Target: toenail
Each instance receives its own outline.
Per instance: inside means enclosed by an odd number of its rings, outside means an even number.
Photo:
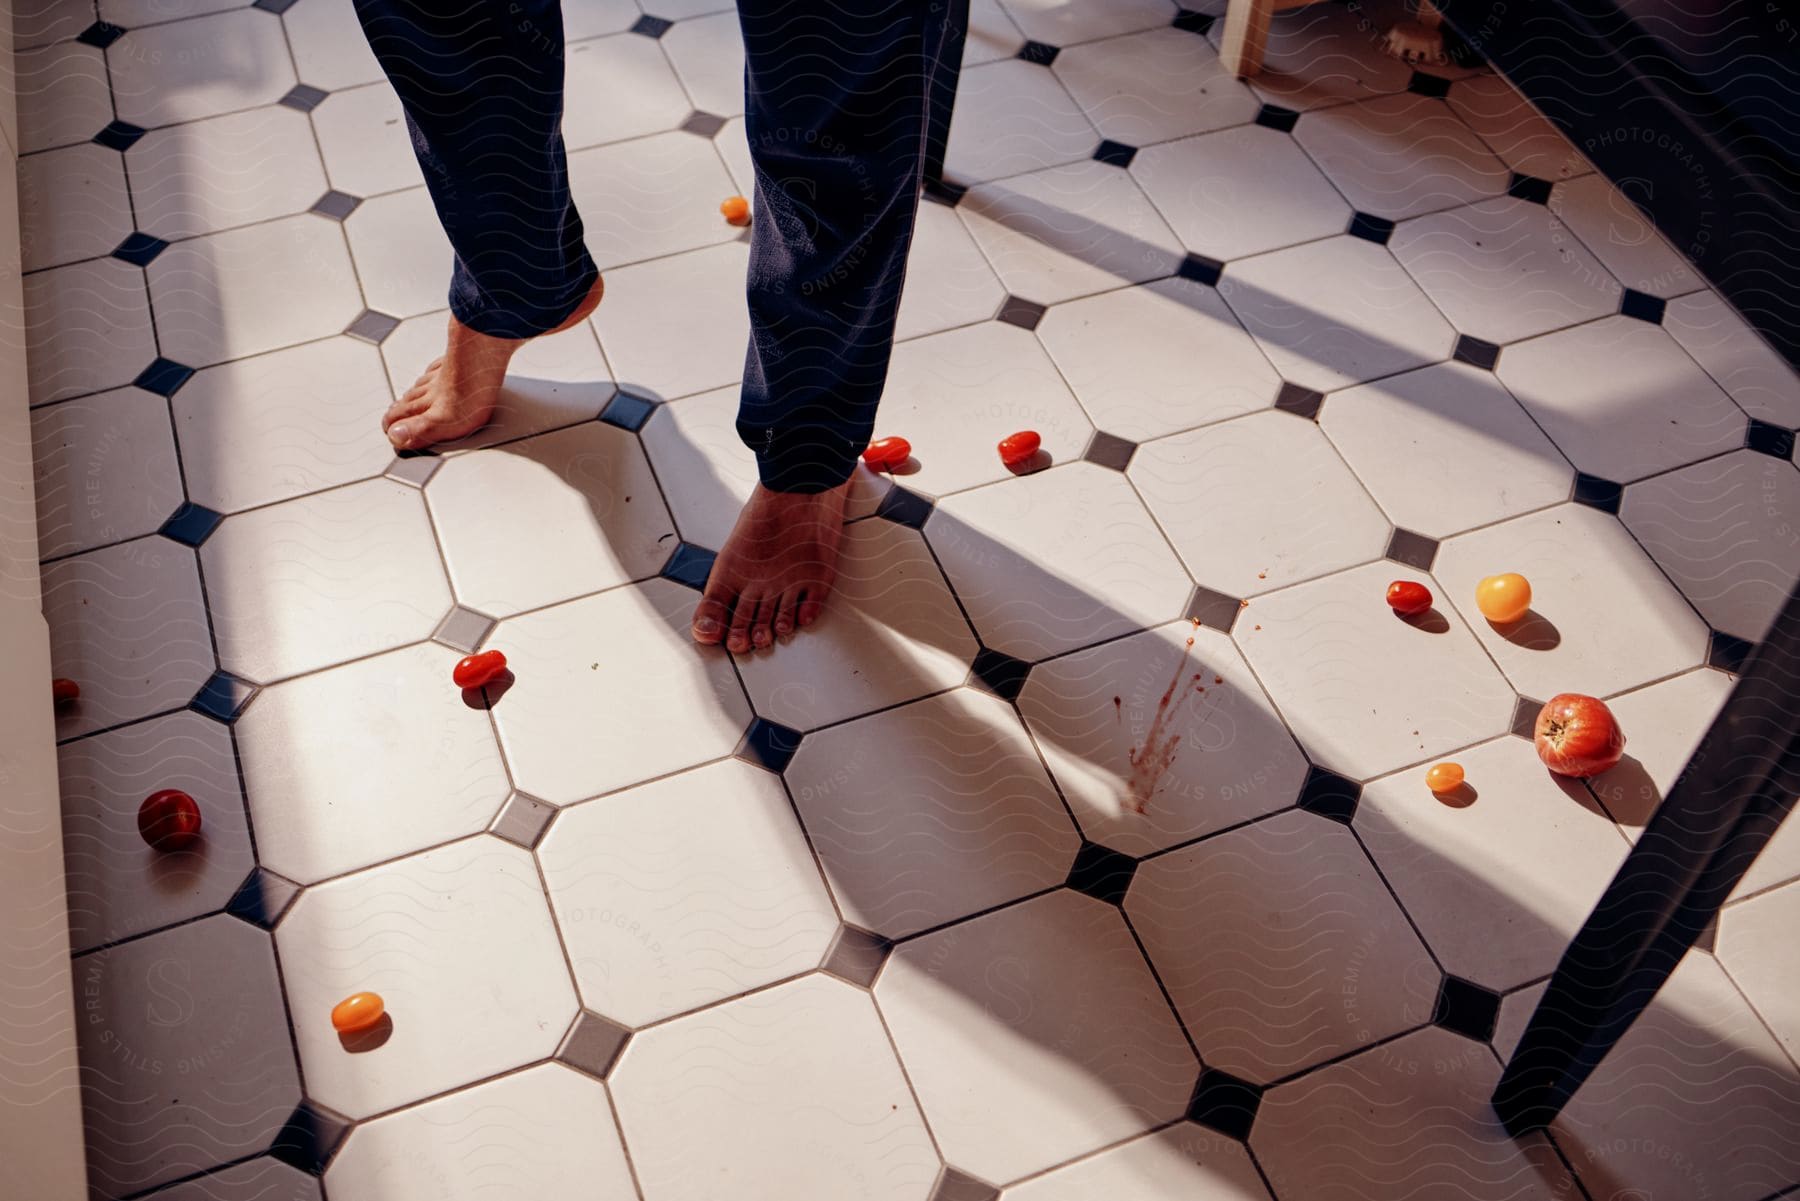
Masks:
[[[695,629],[700,633],[709,635],[719,632],[719,623],[713,618],[700,618],[695,623]]]
[[[404,443],[410,439],[410,429],[403,424],[396,424],[389,428],[390,439],[396,443]]]

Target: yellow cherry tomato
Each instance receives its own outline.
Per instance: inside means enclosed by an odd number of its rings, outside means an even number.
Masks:
[[[1463,784],[1465,777],[1464,769],[1456,762],[1441,762],[1432,766],[1426,773],[1426,784],[1433,793],[1445,793],[1454,791]]]
[[[358,992],[339,1002],[331,1011],[331,1021],[335,1030],[341,1033],[354,1033],[369,1029],[379,1022],[385,1011],[384,1001],[379,994],[372,992]]]
[[[1532,597],[1531,585],[1521,574],[1506,573],[1485,578],[1477,585],[1476,598],[1478,607],[1484,616],[1494,623],[1505,624],[1518,620],[1530,608]]]

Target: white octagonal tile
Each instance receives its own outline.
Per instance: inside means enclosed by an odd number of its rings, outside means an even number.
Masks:
[[[1064,0],[1001,0],[1002,6],[1017,26],[1031,39],[1060,47],[1131,32],[1169,23],[1176,14],[1171,0],[1119,0],[1103,5],[1072,4]]]
[[[1197,582],[1232,597],[1249,596],[1381,557],[1389,539],[1390,525],[1316,424],[1279,411],[1266,411],[1143,444],[1134,456],[1127,474]]]
[[[682,21],[661,40],[623,33],[571,44],[564,50],[565,80],[564,115],[561,128],[567,147],[572,150],[675,129],[694,108],[723,113],[694,93],[690,101],[669,62],[684,65],[678,48],[691,41],[702,21]],[[736,16],[727,14],[733,26],[733,41],[742,44],[735,31]],[[741,109],[741,61],[736,89]],[[718,69],[728,73],[731,66],[722,62]]]
[[[1787,427],[1800,426],[1800,376],[1714,292],[1707,289],[1669,302],[1662,325],[1737,403],[1753,417]]]
[[[431,478],[425,492],[458,602],[490,616],[503,617],[656,574],[674,548],[674,529],[643,451],[632,434],[602,422],[587,423],[449,459]]]
[[[397,317],[411,317],[444,308],[455,255],[438,219],[429,192],[421,187],[366,200],[342,223],[369,308]]]
[[[1793,931],[1800,922],[1800,887],[1775,888],[1721,913],[1716,950],[1717,958],[1769,1028],[1791,1056],[1800,1055],[1800,964],[1790,952]]]
[[[190,499],[217,511],[228,513],[379,475],[393,459],[393,449],[381,432],[378,419],[393,399],[378,349],[352,338],[339,336],[200,370],[170,401]]]
[[[1318,423],[1390,519],[1398,526],[1436,539],[1568,499],[1575,473],[1553,444],[1488,371],[1450,361],[1331,394],[1321,410]]]
[[[1069,47],[1055,58],[1052,68],[1103,137],[1135,147],[1246,123],[1254,118],[1260,105],[1254,95],[1228,72],[1206,39],[1168,25],[1143,32]]]
[[[1191,581],[1128,482],[1117,472],[1088,463],[1076,463],[950,497],[938,505],[926,526],[926,534],[985,646],[1030,662],[1173,619],[1187,602]]]
[[[1005,1183],[1169,1121],[1185,1110],[1199,1066],[1117,908],[1069,890],[1059,890],[908,942],[894,952],[877,983],[875,994],[946,1161],[991,1182]]]
[[[1007,293],[955,208],[939,203],[920,203],[916,213],[913,238],[908,255],[907,277],[896,321],[895,338],[899,341],[989,319],[997,313]]]
[[[1510,735],[1455,754],[1466,773],[1465,787],[1454,797],[1440,800],[1426,787],[1423,769],[1413,767],[1366,785],[1353,822],[1369,852],[1446,971],[1499,992],[1550,974],[1625,856],[1630,845],[1578,782],[1555,776],[1544,768],[1530,742]]]
[[[1242,1143],[1185,1121],[1125,1143],[1088,1159],[1002,1191],[1002,1201],[1088,1201],[1102,1197],[1112,1201],[1163,1201],[1177,1197],[1192,1201],[1269,1201],[1269,1194]]]
[[[49,628],[52,674],[75,681],[82,688],[79,701],[56,712],[56,734],[60,740],[187,705],[215,668],[206,607],[193,552],[167,539],[152,536],[46,564],[42,573],[43,612]]]
[[[306,884],[476,833],[488,826],[511,788],[485,711],[467,704],[450,677],[459,652],[424,643],[267,688],[236,722],[238,747],[262,864],[281,875]]]
[[[508,620],[496,628],[486,645],[504,651],[515,680],[493,705],[493,717],[519,789],[555,805],[566,804],[727,755],[734,748],[752,716],[724,651],[694,645],[688,628],[699,593],[665,580],[651,580]]]
[[[125,152],[138,228],[166,240],[188,238],[307,210],[328,188],[306,115],[284,106],[271,106],[152,131]]]
[[[129,384],[158,354],[142,272],[124,261],[107,258],[56,268],[24,277],[23,286],[25,360],[30,403],[34,405]]]
[[[248,679],[265,683],[427,638],[452,603],[422,500],[416,489],[387,480],[373,480],[228,517],[204,544],[201,552],[222,666]]]
[[[1016,714],[1003,701],[967,688],[945,693],[807,736],[783,774],[847,921],[890,938],[900,938],[1064,882],[1080,840]]]
[[[1614,316],[1508,347],[1498,362],[1497,375],[1579,469],[1609,481],[1626,482],[1744,445],[1746,417],[1661,328],[1628,317]]]
[[[1452,83],[1445,101],[1512,170],[1538,179],[1555,181],[1589,173],[1592,169],[1579,151],[1503,75],[1495,73],[1470,76]]]
[[[1249,125],[1142,149],[1130,164],[1130,172],[1164,216],[1187,249],[1223,262],[1342,232],[1349,221],[1352,210],[1289,135],[1263,126]]]
[[[997,179],[1089,158],[1101,138],[1050,70],[1017,58],[970,67],[961,72],[946,156],[945,173],[962,183]]]
[[[688,771],[576,807],[558,818],[537,853],[585,1008],[627,1025],[641,1026],[817,967],[840,922],[778,776],[735,759]]]
[[[1706,653],[1708,631],[1617,519],[1596,509],[1570,503],[1452,538],[1441,546],[1433,569],[1446,594],[1519,692],[1542,700],[1565,691],[1605,696],[1702,663]],[[1503,628],[1482,616],[1474,601],[1480,579],[1505,572],[1520,572],[1532,585],[1531,611]]]
[[[1688,762],[1731,692],[1733,679],[1722,672],[1701,668],[1607,700],[1628,742],[1620,764],[1592,779],[1590,788],[1630,839],[1638,836]],[[1770,845],[1740,884],[1737,896],[1774,882],[1781,877],[1761,874],[1776,864],[1780,842]],[[1783,830],[1800,829],[1791,822]]]
[[[67,42],[30,50],[21,48],[13,63],[16,74],[16,90],[19,154],[24,155],[53,147],[85,142],[113,119],[113,107],[104,52],[86,44]]]
[[[1233,265],[1220,284],[1220,292],[1259,343],[1283,378],[1318,391],[1328,391],[1449,358],[1456,333],[1383,247],[1346,235],[1270,253]]]
[[[234,762],[231,735],[224,726],[189,711],[146,721],[62,746],[58,759],[71,950],[77,953],[101,944],[222,909],[256,863]],[[202,813],[202,842],[191,850],[170,853],[151,849],[138,833],[137,809],[151,793],[176,788],[192,796]]]
[[[770,650],[738,656],[738,670],[758,714],[803,731],[961,684],[977,651],[977,642],[920,533],[883,519],[850,523],[845,529],[837,578],[823,618]]]
[[[1215,289],[1182,278],[1171,278],[1053,306],[1034,331],[1096,427],[1121,437],[1142,441],[1270,406],[1282,382]]]
[[[19,161],[16,183],[19,208],[18,251],[22,256],[25,271],[108,255],[133,229],[132,198],[127,192],[125,176],[119,153],[91,142],[29,156]]]
[[[493,837],[479,836],[313,887],[301,894],[275,931],[296,1039],[309,1096],[348,1117],[361,1118],[545,1058],[557,1047],[579,1007],[533,860],[527,852]],[[337,1035],[328,1017],[334,1004],[358,991],[374,991],[384,998],[387,1029],[364,1037]]]
[[[1025,39],[998,0],[972,0],[962,65],[968,66],[1014,57],[1023,46]]]
[[[298,0],[282,16],[301,82],[329,91],[383,80],[383,73],[356,18],[352,0]]]
[[[571,185],[579,210],[595,216],[585,228],[588,248],[601,270],[734,239],[740,231],[722,219],[717,205],[737,190],[710,142],[684,132],[671,132],[629,142],[578,152],[569,156]]]
[[[1234,637],[1298,739],[1315,762],[1356,779],[1366,779],[1509,730],[1516,696],[1462,621],[1452,616],[1441,625],[1401,620],[1386,606],[1384,593],[1391,580],[1412,575],[1408,569],[1382,561],[1257,598],[1238,618]],[[1438,614],[1452,612],[1440,599]]]
[[[1762,640],[1800,575],[1800,474],[1787,462],[1745,449],[1637,483],[1625,491],[1619,517],[1710,626],[1752,642]]]
[[[1557,183],[1548,201],[1549,210],[1574,233],[1624,286],[1655,296],[1670,298],[1703,288],[1706,283],[1683,256],[1646,221],[1633,201],[1602,174],[1595,173]]]
[[[634,1038],[608,1079],[635,1170],[646,1196],[661,1201],[794,1201],[798,1198],[856,1197],[859,1201],[926,1201],[941,1165],[873,1004],[861,990],[820,975],[812,975],[646,1031]]]
[[[331,187],[355,196],[367,197],[419,186],[423,182],[398,97],[386,82],[332,92],[312,110],[311,119]]]
[[[744,289],[750,248],[736,241],[613,270],[605,276],[605,298],[591,321],[620,384],[634,392],[669,399],[735,384],[742,378],[750,327]],[[670,314],[681,313],[681,336],[671,336]],[[650,41],[632,34],[633,41]]]
[[[245,9],[130,30],[106,51],[118,118],[149,129],[275,103],[296,83],[281,25],[262,12]],[[315,6],[344,0],[308,0]]]
[[[1305,760],[1232,641],[1220,632],[1181,621],[1036,666],[1019,699],[1020,709],[1087,838],[1131,855],[1144,855],[1292,805],[1307,771]]]
[[[30,451],[35,479],[38,555],[48,559],[152,533],[183,503],[182,478],[169,425],[168,407],[160,397],[135,388],[125,388],[36,408],[31,413],[32,444]]]
[[[590,1201],[638,1201],[604,1085],[552,1062],[359,1125],[330,1162],[325,1182],[337,1195],[386,1201],[480,1201],[500,1185],[523,1196],[582,1197]]]
[[[1182,245],[1127,171],[1090,159],[973,187],[956,208],[1009,293],[1041,304],[1051,304],[1118,286],[1171,275],[1182,261]]]
[[[1359,212],[1397,220],[1502,194],[1510,181],[1506,167],[1440,100],[1410,93],[1378,97],[1309,113],[1295,125],[1293,136]]]
[[[1206,1064],[1258,1084],[1278,1079],[1429,1021],[1441,974],[1349,830],[1337,823],[1296,809],[1140,863],[1124,908]]]
[[[677,21],[659,40],[680,81],[678,92],[683,89],[693,102],[690,107],[728,117],[743,113],[745,85],[743,37],[736,12],[729,11]],[[686,115],[686,108],[666,127],[677,125]],[[659,17],[663,12],[653,4],[652,8]]]

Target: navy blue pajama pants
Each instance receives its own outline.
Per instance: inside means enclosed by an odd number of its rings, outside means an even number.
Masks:
[[[944,120],[966,31],[967,0],[740,0],[738,10],[746,53],[746,130],[755,170],[755,215],[746,288],[751,328],[738,421],[738,433],[756,454],[762,482],[776,491],[815,492],[843,483],[871,434],[887,370],[932,117]],[[529,337],[558,325],[590,290],[597,271],[583,244],[583,222],[573,203],[563,140],[563,25],[557,0],[354,0],[367,39],[399,96],[427,186],[455,254],[449,300],[453,315],[477,331],[508,338]],[[710,210],[719,198],[693,196],[691,203]]]

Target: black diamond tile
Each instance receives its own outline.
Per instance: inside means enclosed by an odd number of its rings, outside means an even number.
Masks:
[[[555,807],[537,798],[515,791],[510,795],[489,827],[489,831],[499,837],[526,849],[534,849],[542,839],[557,811]]]
[[[280,15],[292,7],[296,0],[254,0],[252,7],[272,14]]]
[[[619,391],[608,403],[599,416],[600,421],[624,430],[635,432],[641,429],[657,408],[656,402],[629,392]]]
[[[399,326],[400,320],[393,316],[370,309],[364,311],[347,326],[344,332],[365,341],[379,345]]]
[[[1284,382],[1278,393],[1275,408],[1311,420],[1316,420],[1324,399],[1321,393],[1290,382]]]
[[[1021,298],[1009,295],[1004,301],[997,315],[997,320],[1028,330],[1035,329],[1046,311],[1046,306]]]
[[[670,20],[646,14],[642,16],[631,26],[629,31],[635,33],[654,38],[661,38],[674,23]]]
[[[822,970],[859,987],[870,988],[893,948],[893,943],[882,936],[852,925],[845,924],[840,927],[825,957]]]
[[[94,136],[93,142],[114,150],[123,151],[136,143],[146,133],[144,129],[133,124],[115,119]]]
[[[1521,695],[1517,698],[1510,732],[1515,736],[1534,741],[1537,719],[1544,705],[1543,701]]]
[[[1189,1120],[1240,1141],[1248,1141],[1263,1091],[1261,1087],[1216,1069],[1204,1069],[1196,1083],[1186,1116]]]
[[[1205,36],[1209,32],[1216,19],[1212,14],[1205,13],[1183,8],[1178,10],[1172,23],[1176,29]]]
[[[1225,265],[1218,260],[1196,254],[1190,253],[1185,256],[1176,273],[1179,277],[1195,281],[1210,286],[1217,286]]]
[[[362,202],[361,198],[336,190],[329,190],[315,202],[310,211],[339,221],[346,219]]]
[[[923,194],[926,198],[950,207],[955,207],[966,194],[968,190],[966,186],[941,179],[927,177],[923,182]]]
[[[1107,138],[1098,145],[1092,156],[1094,160],[1120,168],[1128,167],[1137,152],[1137,148]]]
[[[310,112],[329,95],[325,90],[307,84],[297,84],[277,102],[283,105],[304,112]]]
[[[928,1201],[997,1201],[1001,1194],[998,1189],[954,1167],[946,1165],[932,1192]]]
[[[1397,526],[1385,551],[1385,558],[1425,571],[1430,571],[1439,545],[1437,540]]]
[[[898,485],[892,485],[876,509],[876,515],[896,523],[916,529],[922,529],[934,510],[934,502]]]
[[[301,886],[260,866],[253,869],[227,903],[225,911],[266,931],[273,928],[301,890]]]
[[[77,37],[76,41],[98,48],[105,49],[115,42],[126,33],[126,29],[104,21],[96,21],[83,30]]]
[[[1091,897],[1111,904],[1122,905],[1136,869],[1137,859],[1097,843],[1084,841],[1077,853],[1067,881],[1068,887]]]
[[[1348,825],[1353,819],[1360,797],[1361,786],[1354,781],[1315,765],[1310,768],[1297,802],[1299,807],[1320,816]]]
[[[1620,311],[1623,315],[1654,324],[1661,324],[1666,310],[1666,300],[1628,288],[1623,291]]]
[[[783,771],[799,748],[804,737],[800,732],[765,718],[755,716],[733,755],[740,760],[758,765],[777,773]]]
[[[1104,431],[1096,431],[1083,456],[1086,461],[1122,472],[1126,470],[1137,448],[1137,443]]]
[[[632,1034],[628,1028],[606,1017],[585,1009],[578,1014],[569,1031],[553,1056],[558,1061],[592,1076],[603,1079],[615,1064]]]
[[[228,724],[234,721],[259,691],[258,687],[221,670],[216,670],[202,686],[190,703],[190,709]]]
[[[1574,488],[1573,499],[1577,503],[1616,515],[1619,511],[1622,501],[1623,485],[1595,476],[1584,473],[1577,473]]]
[[[1497,363],[1501,348],[1495,344],[1467,335],[1459,335],[1453,353],[1455,360],[1487,370],[1493,370]]]
[[[1256,124],[1283,132],[1291,132],[1299,119],[1300,113],[1280,106],[1265,103],[1260,108],[1255,119]]]
[[[1735,674],[1741,674],[1744,664],[1756,646],[1753,642],[1713,629],[1710,640],[1707,660],[1709,666]]]
[[[716,551],[684,542],[679,542],[661,571],[661,576],[697,590],[703,590],[716,556]]]
[[[166,358],[158,357],[133,380],[134,386],[166,397],[174,395],[194,374],[194,369]]]
[[[205,507],[189,502],[183,502],[157,531],[164,536],[191,547],[199,547],[224,519],[222,515]]]
[[[425,485],[442,464],[442,458],[428,452],[406,451],[397,453],[397,457],[384,473],[386,478],[420,487]]]
[[[1438,98],[1446,96],[1452,81],[1446,78],[1420,71],[1414,71],[1408,85],[1408,91],[1417,95]]]
[[[1211,628],[1226,633],[1230,632],[1243,608],[1243,600],[1202,586],[1195,586],[1182,616]]]
[[[112,256],[116,259],[123,259],[134,267],[148,267],[154,258],[169,248],[169,244],[160,238],[154,238],[140,231],[125,234],[125,240],[113,248]]]
[[[1748,425],[1746,444],[1748,449],[1783,460],[1791,458],[1794,452],[1796,436],[1793,431],[1753,418]]]
[[[726,118],[706,111],[696,110],[679,127],[684,131],[708,138],[713,137],[727,122]]]
[[[1028,62],[1048,67],[1060,52],[1058,47],[1035,41],[1027,41],[1017,54],[1018,58]]]
[[[1480,986],[1452,975],[1444,975],[1436,1001],[1432,1021],[1436,1025],[1480,1042],[1487,1042],[1492,1038],[1500,1006],[1500,995]]]
[[[308,1174],[320,1175],[332,1155],[348,1133],[352,1124],[350,1120],[310,1100],[302,1100],[277,1137],[269,1152],[274,1158]]]
[[[1386,244],[1394,231],[1395,223],[1390,219],[1360,212],[1354,212],[1347,231],[1353,236],[1378,244]]]
[[[1008,701],[1016,700],[1028,679],[1032,664],[1001,652],[983,647],[977,653],[971,666],[974,681],[986,690]]]
[[[1510,177],[1507,191],[1509,196],[1546,206],[1552,190],[1552,182],[1531,176],[1515,172]]]

